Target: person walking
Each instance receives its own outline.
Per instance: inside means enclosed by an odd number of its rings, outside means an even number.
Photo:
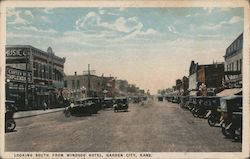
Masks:
[[[47,103],[44,101],[43,103],[44,111],[47,109],[48,109]]]

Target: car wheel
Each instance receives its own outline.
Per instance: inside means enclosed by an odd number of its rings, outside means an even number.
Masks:
[[[16,125],[15,121],[12,119],[8,120],[6,122],[6,127],[8,132],[11,131],[13,131],[15,129]]]
[[[211,127],[215,126],[216,122],[216,120],[214,116],[209,116],[208,119],[208,123]]]

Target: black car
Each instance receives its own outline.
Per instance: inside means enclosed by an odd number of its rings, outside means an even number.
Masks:
[[[106,108],[112,108],[114,103],[114,99],[112,98],[104,98],[103,102],[103,106],[104,110]]]
[[[221,127],[222,129],[222,134],[227,137],[236,139],[237,140],[241,140],[242,136],[242,95],[234,95],[232,96],[222,97],[220,100],[220,105],[219,110],[224,120]]]
[[[101,104],[97,102],[98,100],[94,98],[85,98],[87,99],[83,99],[75,101],[75,103],[71,103],[71,105],[67,107],[66,107],[64,112],[66,117],[68,117],[72,115],[77,116],[79,116],[85,114],[95,114],[97,113],[99,109],[99,104]]]
[[[129,107],[127,98],[117,98],[116,97],[115,102],[113,106],[114,112],[117,112],[121,110],[124,111],[128,111],[128,107]]]
[[[15,131],[14,130],[16,126],[16,123],[13,117],[15,112],[17,111],[17,107],[15,105],[15,101],[7,100],[5,102],[5,109],[6,107],[5,114],[5,132]]]

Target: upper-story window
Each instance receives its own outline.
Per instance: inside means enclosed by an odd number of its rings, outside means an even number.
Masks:
[[[237,60],[236,63],[236,71],[239,71],[239,60]]]
[[[72,89],[75,89],[75,80],[72,80]]]
[[[77,89],[80,89],[80,82],[81,81],[77,80]]]

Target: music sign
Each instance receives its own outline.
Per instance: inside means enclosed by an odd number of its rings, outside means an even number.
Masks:
[[[28,83],[32,83],[32,73],[29,71],[21,70],[9,67],[6,67],[6,79],[9,79],[10,81],[19,82],[25,83],[26,81],[26,74],[27,72],[27,79]]]
[[[17,48],[6,48],[6,57],[26,57],[27,53],[28,55],[28,50],[27,49]]]

